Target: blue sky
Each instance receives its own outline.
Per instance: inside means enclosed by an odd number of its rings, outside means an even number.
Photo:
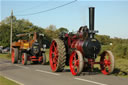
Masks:
[[[54,25],[58,28],[60,27],[64,27],[68,28],[69,31],[73,31],[72,30],[76,31],[78,30],[80,26],[87,25],[88,25],[88,7],[92,7],[91,6],[95,7],[95,30],[99,30],[99,33],[97,34],[108,35],[112,37],[128,38],[128,1],[126,0],[77,0],[76,2],[61,8],[47,12],[29,16],[16,16],[18,20],[19,19],[23,19],[21,18],[27,19],[34,24],[38,26],[40,26],[44,28],[48,27],[50,24]],[[37,12],[55,7],[69,2],[74,0],[1,0],[0,5],[1,8],[0,13],[0,21],[4,19],[9,16],[12,9],[13,9],[14,13],[14,15],[19,15]]]

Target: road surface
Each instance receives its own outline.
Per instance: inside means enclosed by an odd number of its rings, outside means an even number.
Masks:
[[[89,75],[88,73],[83,73],[79,76],[72,76],[72,74],[71,74],[69,69],[65,69],[64,72],[59,72],[57,73],[51,72],[50,66],[48,65],[30,65],[30,64],[25,66],[21,64],[11,64],[11,62],[10,60],[0,59],[0,75],[2,75],[22,85],[128,85],[128,78],[117,77],[115,76],[109,75],[97,74],[97,73]]]

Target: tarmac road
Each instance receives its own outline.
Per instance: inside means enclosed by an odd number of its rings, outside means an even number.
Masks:
[[[58,73],[51,72],[50,66],[48,65],[27,65],[25,66],[21,64],[11,64],[11,61],[3,59],[0,59],[0,75],[2,75],[9,79],[10,79],[22,85],[128,85],[128,78],[117,77],[115,76],[110,75],[96,74],[97,73],[90,75],[86,73],[85,76],[83,72],[82,75],[78,76],[72,76],[72,74],[71,74],[69,69],[64,70],[64,72],[56,72]]]

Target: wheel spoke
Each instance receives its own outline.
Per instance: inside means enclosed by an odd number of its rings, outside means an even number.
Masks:
[[[55,69],[57,65],[54,63],[53,65]]]
[[[77,72],[79,72],[79,66],[77,66]]]
[[[112,71],[111,70],[111,69],[110,65],[106,66],[108,67],[108,72]]]
[[[76,61],[76,53],[72,54],[75,56],[73,56],[75,61]]]
[[[78,69],[80,69],[76,66],[74,66],[74,71],[77,75],[78,72]]]
[[[58,64],[57,63],[57,58],[55,56],[53,59],[54,63]]]
[[[111,65],[111,61],[108,61],[108,65]]]
[[[70,66],[74,69],[74,65]]]
[[[55,41],[53,45],[54,49],[54,52],[57,53],[57,46],[54,45],[56,44]]]
[[[76,66],[79,66],[79,60],[76,60],[75,63]]]
[[[112,64],[111,63],[111,61],[105,59],[104,62],[105,66]]]
[[[55,59],[56,63],[58,61],[58,57],[56,55]]]

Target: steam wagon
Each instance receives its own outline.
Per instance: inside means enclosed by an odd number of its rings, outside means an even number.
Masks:
[[[83,70],[83,69],[87,69],[90,72],[92,72],[94,68],[94,64],[99,64],[101,69],[101,72],[106,75],[112,73],[114,68],[114,57],[112,53],[112,52],[107,50],[102,53],[101,53],[100,57],[100,61],[98,62],[95,61],[101,49],[101,45],[99,41],[95,38],[95,34],[99,31],[94,30],[94,16],[95,8],[93,7],[89,7],[89,28],[86,26],[81,26],[78,31],[78,32],[74,34],[75,33],[64,33],[66,32],[61,33],[58,39],[54,39],[51,44],[50,49],[49,56],[50,66],[53,72],[59,72],[64,70],[65,65],[69,65],[70,66],[70,70],[73,76],[74,75],[80,75]]]
[[[40,34],[36,32],[32,33],[20,34],[16,35],[19,37],[29,36],[29,39],[30,40],[18,40],[18,42],[13,42],[12,45],[12,54],[11,52],[12,62],[13,64],[18,63],[18,61],[19,59],[21,63],[22,62],[23,65],[26,65],[27,63],[27,61],[32,61],[34,63],[38,63],[45,64],[46,62],[45,47],[47,46],[43,43],[43,39],[44,35],[42,34]],[[32,39],[30,39],[31,36]]]

